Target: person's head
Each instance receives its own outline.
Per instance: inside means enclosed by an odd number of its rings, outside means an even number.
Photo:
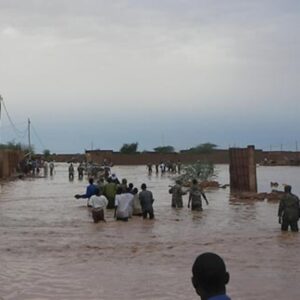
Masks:
[[[134,195],[138,193],[138,189],[137,188],[133,188],[132,192]]]
[[[89,183],[92,184],[94,183],[94,179],[93,178],[89,178]]]
[[[96,196],[100,196],[100,189],[97,187],[95,190],[95,194]]]
[[[225,294],[226,290],[225,286],[229,281],[229,274],[226,270],[225,264],[222,258],[216,254],[207,252],[202,254],[197,257],[193,265],[192,270],[193,275],[192,280],[193,285],[197,293],[201,298],[203,300],[205,300],[216,295]]]
[[[143,190],[146,190],[147,187],[145,183],[144,182],[141,186],[142,191]]]
[[[129,183],[128,188],[130,189],[128,190],[132,190],[134,186],[133,183]]]
[[[197,179],[193,179],[192,182],[193,185],[197,185],[198,183]]]
[[[291,193],[292,187],[289,185],[285,185],[284,188],[284,192],[287,193]]]
[[[181,180],[176,180],[176,184],[181,185],[182,181],[181,183]]]
[[[127,185],[127,179],[125,178],[122,179],[122,184],[125,185]]]

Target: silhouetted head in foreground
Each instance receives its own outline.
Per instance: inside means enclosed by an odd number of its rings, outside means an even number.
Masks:
[[[192,280],[193,285],[197,293],[201,298],[202,300],[206,300],[210,298],[223,295],[222,299],[230,299],[225,296],[226,292],[226,288],[225,286],[229,281],[229,274],[226,270],[225,264],[222,258],[216,254],[212,253],[203,253],[197,257],[193,265],[192,270],[193,275]]]

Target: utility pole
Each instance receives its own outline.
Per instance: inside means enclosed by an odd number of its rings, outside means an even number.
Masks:
[[[30,129],[30,125],[31,123],[29,117],[28,119],[28,140],[29,154],[29,160],[31,160],[31,142]]]

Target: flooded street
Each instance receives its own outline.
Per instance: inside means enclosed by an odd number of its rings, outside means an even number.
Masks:
[[[196,256],[205,251],[217,252],[224,258],[231,276],[227,293],[234,299],[283,299],[287,300],[300,299],[299,283],[300,279],[299,265],[300,234],[281,233],[277,215],[278,203],[237,201],[230,200],[229,189],[207,190],[208,206],[204,205],[204,212],[192,212],[187,209],[187,196],[183,196],[185,207],[180,210],[171,209],[171,196],[168,192],[168,185],[173,183],[169,175],[147,177],[146,166],[114,167],[113,170],[120,179],[125,177],[139,188],[141,183],[145,182],[153,193],[155,200],[154,206],[156,221],[145,220],[135,217],[127,223],[113,221],[113,211],[107,211],[107,223],[94,224],[84,199],[75,200],[74,195],[85,191],[87,180],[80,181],[75,177],[74,182],[69,182],[67,172],[67,164],[57,164],[55,177],[20,180],[1,184],[0,203],[0,299],[103,299],[107,300],[122,299],[157,299],[161,300],[186,299],[198,299],[191,285],[191,267]],[[257,170],[259,191],[270,191],[270,180],[292,185],[294,194],[300,195],[300,167],[259,167]],[[229,183],[228,166],[219,164],[217,180],[222,184]]]

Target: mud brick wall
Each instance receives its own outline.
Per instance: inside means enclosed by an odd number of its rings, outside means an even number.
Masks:
[[[184,164],[191,163],[198,161],[209,161],[215,163],[229,163],[229,158],[227,150],[216,150],[211,153],[207,154],[201,154],[179,153],[167,153],[145,152],[133,154],[123,154],[119,152],[114,152],[109,150],[105,151],[87,151],[86,156],[87,161],[92,161],[98,163],[102,163],[104,159],[116,165],[145,165],[149,163],[154,164],[159,163],[163,161],[177,162],[179,161]]]
[[[5,179],[11,177],[17,170],[18,165],[23,156],[23,153],[19,151],[7,150],[0,150],[0,179]]]
[[[255,155],[255,150],[254,146],[248,146],[248,148],[229,148],[230,165],[229,170],[230,168],[230,185],[232,190],[244,191],[257,192],[256,166]]]

